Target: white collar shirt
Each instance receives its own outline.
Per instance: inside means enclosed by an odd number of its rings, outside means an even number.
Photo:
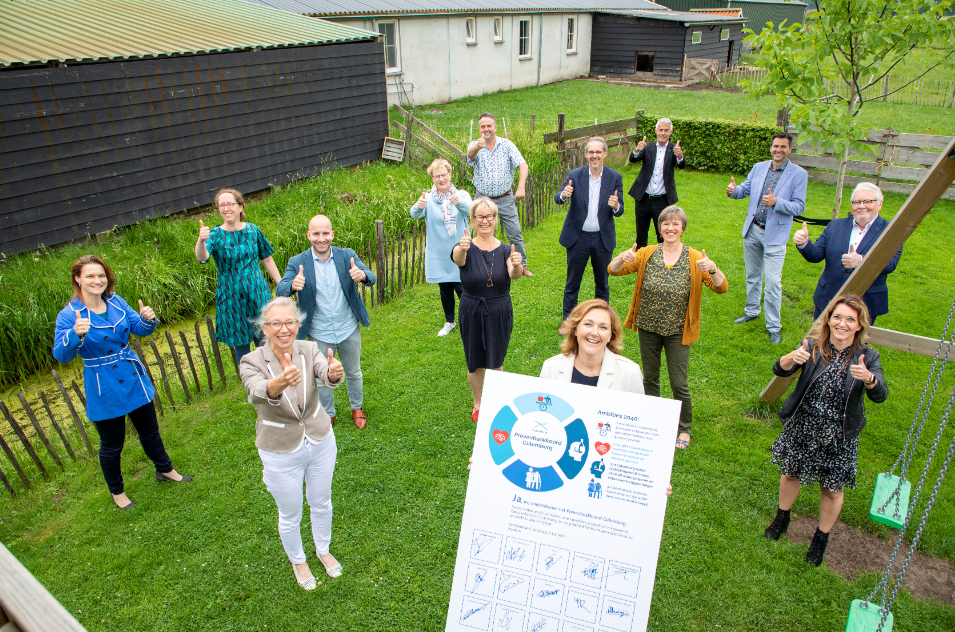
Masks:
[[[598,210],[600,203],[600,196],[603,166],[595,179],[592,172],[588,167],[589,193],[587,217],[582,227],[582,232],[599,232]]]
[[[652,195],[661,195],[665,194],[664,177],[663,171],[666,152],[668,143],[661,148],[658,142],[656,145],[656,158],[652,176],[646,192]]]
[[[865,227],[860,227],[854,220],[849,242],[849,247],[854,249],[854,251],[858,251],[861,242],[874,222],[874,217],[873,220],[866,224]]]

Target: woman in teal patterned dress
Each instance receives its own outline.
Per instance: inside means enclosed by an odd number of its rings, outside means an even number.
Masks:
[[[271,255],[275,251],[255,224],[245,222],[244,203],[242,195],[234,189],[222,189],[215,196],[215,204],[225,223],[210,230],[200,219],[200,232],[195,248],[195,254],[200,263],[206,264],[211,256],[216,264],[218,275],[215,299],[216,309],[216,339],[234,350],[237,362],[250,351],[250,344],[258,335],[253,324],[263,306],[272,299],[271,291],[259,268],[260,261],[277,285],[281,277]]]

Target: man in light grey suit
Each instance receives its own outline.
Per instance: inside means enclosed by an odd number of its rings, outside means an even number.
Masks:
[[[744,315],[734,320],[738,325],[755,319],[759,316],[764,275],[766,288],[764,303],[766,314],[766,328],[773,344],[781,343],[780,322],[782,269],[794,216],[801,214],[805,209],[808,175],[805,170],[789,161],[788,157],[792,150],[793,137],[787,133],[781,132],[773,135],[771,147],[772,160],[756,164],[742,184],[737,186],[733,177],[726,191],[727,196],[734,199],[750,198],[748,210],[742,231],[746,272],[747,296]]]

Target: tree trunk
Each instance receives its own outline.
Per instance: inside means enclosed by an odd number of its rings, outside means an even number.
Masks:
[[[843,193],[843,188],[847,165],[849,149],[848,145],[844,150],[840,160],[837,181],[837,187],[835,200],[833,210],[833,220],[838,219]]]

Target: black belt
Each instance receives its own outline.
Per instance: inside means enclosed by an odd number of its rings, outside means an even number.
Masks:
[[[651,194],[647,193],[646,195],[650,198],[654,199],[666,197],[666,194]]]
[[[759,223],[758,221],[754,220],[753,219],[753,224],[765,230],[765,223]]]

